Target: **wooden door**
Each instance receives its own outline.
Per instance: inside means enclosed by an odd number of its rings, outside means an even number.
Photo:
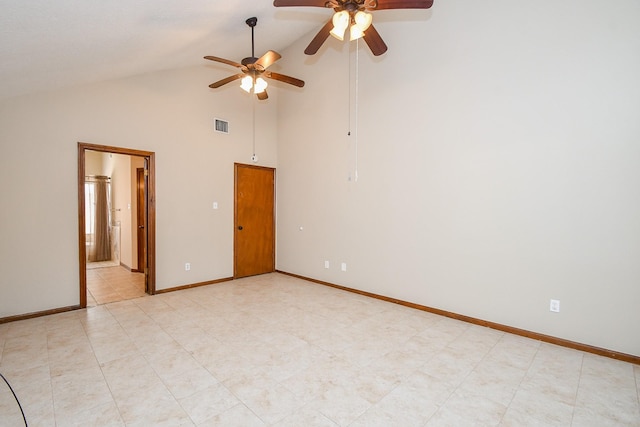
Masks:
[[[267,273],[275,271],[275,217],[274,212],[275,202],[275,169],[270,168],[235,163],[234,239],[234,277],[237,278]]]
[[[146,179],[145,168],[137,168],[136,171],[137,175],[136,188],[137,212],[137,271],[141,272],[145,274],[145,291],[148,292],[147,269],[147,261],[146,252],[147,248],[146,241],[147,243],[146,198]]]

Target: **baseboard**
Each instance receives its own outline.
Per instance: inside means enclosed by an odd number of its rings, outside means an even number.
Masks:
[[[547,335],[513,327],[451,312],[405,301],[347,287],[283,271],[275,270],[279,273],[294,277],[315,283],[350,292],[385,301],[455,319],[509,333],[581,351],[607,357],[618,360],[635,364],[640,365],[640,356],[637,356],[606,349]]]
[[[214,280],[189,284],[171,288],[161,289],[160,290],[156,289],[155,294],[159,294],[177,291],[187,289],[203,286],[220,283],[229,281],[233,280],[233,277],[223,278]]]
[[[70,306],[47,310],[11,316],[0,318],[0,324],[23,320],[61,313],[81,309],[80,305],[73,305],[75,306]],[[164,289],[160,290],[156,290],[155,294],[165,293],[207,285],[225,282],[233,280],[234,279],[231,277],[190,284],[177,287]]]
[[[29,313],[25,314],[11,316],[0,318],[0,324],[5,323],[16,321],[29,319],[49,315],[62,313],[80,309],[80,305],[73,305],[75,306],[70,306],[53,309],[36,312]]]

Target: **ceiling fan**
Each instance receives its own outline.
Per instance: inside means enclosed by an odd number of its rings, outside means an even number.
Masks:
[[[433,4],[433,0],[274,0],[274,6],[279,7],[309,6],[331,8],[335,11],[333,16],[317,34],[304,51],[308,55],[315,54],[330,34],[340,40],[344,39],[345,30],[350,27],[350,40],[363,38],[376,57],[386,52],[388,48],[372,24],[372,16],[369,12],[374,10],[397,9],[429,9]]]
[[[225,59],[213,56],[205,56],[204,58],[210,60],[230,65],[239,68],[242,72],[228,77],[213,83],[208,86],[211,88],[217,88],[233,81],[241,79],[241,88],[250,93],[252,92],[256,94],[258,99],[263,100],[269,98],[266,91],[267,83],[263,77],[281,81],[299,87],[303,87],[305,83],[301,80],[296,78],[274,72],[265,70],[282,56],[274,51],[270,50],[259,58],[255,58],[254,47],[254,28],[257,23],[257,17],[250,17],[245,22],[251,28],[252,36],[252,46],[251,57],[244,58],[240,63]]]

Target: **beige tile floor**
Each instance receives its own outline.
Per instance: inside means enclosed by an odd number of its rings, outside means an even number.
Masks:
[[[109,267],[87,268],[86,272],[87,282],[87,306],[92,307],[98,305],[131,299],[145,296],[144,273],[132,272],[121,266],[111,266]],[[87,265],[99,264],[100,263],[91,263]]]
[[[640,366],[551,345],[349,293],[275,273],[225,283],[103,305],[77,311],[0,325],[0,370],[10,382],[22,403],[30,426],[433,426],[640,426]],[[0,426],[19,426],[21,419],[12,396],[0,383]]]

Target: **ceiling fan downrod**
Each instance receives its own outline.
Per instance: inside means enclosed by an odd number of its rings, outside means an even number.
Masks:
[[[254,28],[257,24],[257,17],[250,17],[245,21],[247,25],[251,28],[251,39],[252,43],[251,56],[250,58],[245,58],[240,62],[244,65],[252,64],[256,62],[257,58],[255,56],[254,30]]]

